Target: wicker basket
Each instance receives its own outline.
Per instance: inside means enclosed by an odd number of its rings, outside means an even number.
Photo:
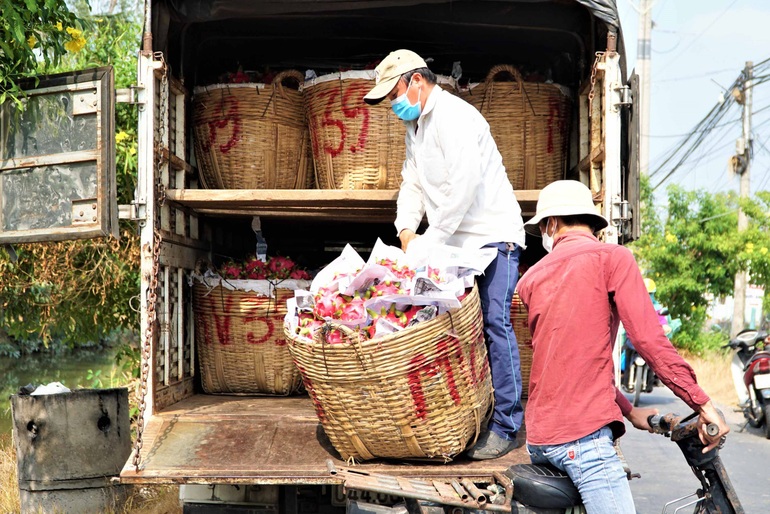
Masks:
[[[344,460],[366,460],[378,457],[404,459],[437,459],[448,461],[475,442],[482,423],[489,414],[492,403],[491,379],[483,333],[483,325],[478,292],[475,287],[457,310],[389,336],[372,340],[359,340],[351,330],[341,327],[349,336],[345,343],[329,344],[324,341],[322,327],[313,343],[286,332],[289,347],[316,408],[317,415],[328,437]]]
[[[254,83],[236,84],[220,84],[196,88],[194,92],[194,144],[203,187],[218,189],[301,189],[313,187],[314,179],[311,163],[308,159],[310,139],[305,120],[301,92],[284,86],[291,80],[303,84],[303,76],[299,71],[288,70],[278,74],[271,85]]]
[[[567,165],[570,111],[570,100],[560,85],[524,82],[517,69],[509,65],[497,65],[490,70],[484,82],[461,93],[461,97],[479,109],[489,123],[492,135],[496,142],[509,178],[514,189],[541,189],[552,182],[563,178]]]
[[[305,84],[304,100],[311,137],[317,184],[320,189],[397,189],[401,181],[400,174],[405,156],[405,127],[386,102],[371,106],[363,102],[363,96],[374,86],[374,74],[370,71],[352,71],[325,75]]]
[[[210,393],[289,395],[301,390],[301,376],[294,365],[281,328],[286,312],[286,301],[295,295],[292,289],[273,289],[275,298],[262,296],[254,291],[234,290],[218,285],[213,287],[196,281],[193,287],[193,305],[196,343],[204,392]]]
[[[518,294],[514,293],[513,300],[511,305],[510,316],[517,342],[520,357],[522,380],[522,398],[528,398],[529,383],[533,356],[532,338],[528,323],[528,313]]]

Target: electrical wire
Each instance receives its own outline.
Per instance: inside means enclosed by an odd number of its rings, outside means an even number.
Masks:
[[[733,0],[727,7],[724,11],[723,11],[707,26],[684,48],[681,52],[682,53],[686,52],[700,37],[722,18],[722,16],[730,10],[739,0]],[[669,67],[677,59],[673,59],[663,66],[658,72],[662,71]]]
[[[707,72],[702,74],[685,76],[673,78],[663,79],[657,80],[653,78],[653,85],[657,83],[678,82],[688,80],[701,78],[705,78],[716,75],[729,72],[734,72],[734,68],[729,68],[725,69],[717,70],[711,72]]]

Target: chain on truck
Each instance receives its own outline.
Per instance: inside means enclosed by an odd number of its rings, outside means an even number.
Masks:
[[[404,497],[403,488],[372,492],[343,486],[346,463],[325,438],[311,397],[233,394],[204,387],[191,276],[201,264],[243,254],[264,238],[271,251],[300,258],[312,269],[331,261],[347,243],[366,253],[377,238],[396,244],[393,224],[403,151],[402,128],[381,130],[347,80],[373,82],[372,65],[393,50],[406,47],[427,58],[442,87],[476,105],[490,121],[525,219],[533,215],[539,190],[552,180],[572,178],[589,185],[598,211],[611,222],[602,236],[607,243],[623,244],[637,238],[639,227],[638,119],[631,104],[636,96],[636,75],[628,77],[617,7],[613,0],[540,0],[454,1],[374,0],[356,2],[203,0],[146,0],[143,40],[139,51],[137,85],[116,92],[110,67],[42,79],[29,98],[67,97],[67,119],[89,119],[83,129],[92,140],[62,153],[52,150],[43,153],[4,144],[14,129],[4,126],[0,161],[0,244],[117,236],[118,219],[135,220],[141,233],[141,423],[132,454],[118,478],[123,484],[180,484],[186,511],[317,513],[343,512],[354,504],[383,504],[381,513]],[[370,459],[352,468],[368,474],[459,485],[455,490],[471,494],[497,483],[499,499],[509,495],[503,473],[512,465],[530,461],[521,447],[498,460],[474,462],[463,458],[408,461],[393,459]],[[116,205],[113,108],[118,101],[134,105],[138,112],[138,178],[131,205]],[[296,134],[277,128],[266,134],[251,135],[249,122],[274,115],[298,92],[304,95]],[[503,82],[517,100],[507,107],[483,99]],[[291,161],[280,158],[288,138],[298,136]],[[61,209],[45,209],[53,195],[68,195]],[[248,111],[243,91],[265,105]],[[345,153],[355,169],[340,178]],[[62,177],[72,187],[57,190],[52,174]],[[278,177],[290,172],[303,176],[280,185]],[[219,121],[201,118],[206,110],[226,116]],[[537,98],[549,91],[556,96],[541,106]],[[264,85],[283,71],[278,88]],[[459,503],[450,512],[467,511],[471,503]],[[502,65],[507,74],[491,76],[490,70]],[[249,181],[256,172],[268,177],[260,183]],[[523,259],[538,260],[537,246]],[[311,84],[320,87],[311,106]],[[226,173],[243,176],[239,185]],[[372,162],[354,160],[368,154]],[[354,178],[364,165],[364,178]],[[25,202],[11,201],[23,193]]]

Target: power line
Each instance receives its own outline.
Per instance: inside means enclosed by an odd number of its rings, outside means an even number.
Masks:
[[[689,135],[695,132],[704,132],[705,130],[698,131],[694,131],[686,133],[678,134],[660,135],[656,135],[648,134],[647,137],[652,138],[669,138],[684,137]],[[740,122],[742,120],[739,118],[722,124],[716,125],[712,128],[718,128],[733,125]]]
[[[681,53],[683,53],[687,50],[707,31],[715,24],[720,20],[725,13],[736,4],[738,0],[733,0],[727,7],[727,8],[723,11],[706,27],[683,49]],[[661,68],[658,72],[662,71],[672,64],[676,60],[672,58],[672,60]]]
[[[728,72],[733,72],[735,68],[725,68],[727,69],[716,70],[711,72],[707,72],[702,74],[685,76],[673,78],[658,80],[653,80],[653,83],[658,83],[675,82],[694,79],[700,78],[704,78]]]

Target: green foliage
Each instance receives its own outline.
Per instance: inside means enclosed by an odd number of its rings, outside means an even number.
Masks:
[[[75,347],[98,341],[117,329],[127,328],[137,330],[138,315],[131,305],[132,298],[138,294],[140,281],[138,239],[135,228],[128,224],[121,224],[121,240],[107,239],[47,244],[28,244],[15,247],[19,260],[12,261],[6,250],[0,247],[0,333],[1,353],[15,356],[23,341],[32,340]],[[0,0],[3,12],[1,30],[36,34],[41,46],[48,45],[50,55],[42,63],[28,57],[16,64],[16,75],[10,77],[5,66],[8,54],[0,49],[0,80],[15,80],[14,76],[32,76],[43,71],[52,73],[109,65],[114,67],[116,88],[136,84],[136,59],[140,45],[141,25],[139,4],[132,0],[126,0],[117,14],[91,15],[87,1],[81,0],[75,5],[79,16],[66,12],[65,0]],[[135,106],[119,105],[116,112],[116,142],[118,203],[129,203],[136,183],[137,163],[137,114]],[[79,32],[65,29],[76,24]],[[18,15],[6,17],[11,8]],[[62,32],[56,26],[57,20],[62,21]],[[39,5],[36,12],[29,8],[31,4]],[[23,28],[8,28],[22,24]]]
[[[687,191],[677,186],[668,188],[668,204],[665,219],[660,219],[655,213],[648,181],[643,180],[643,234],[632,248],[645,275],[655,280],[657,287],[656,296],[662,304],[668,307],[672,316],[683,320],[682,331],[673,338],[677,346],[695,352],[717,348],[725,336],[701,331],[706,320],[707,292],[717,298],[733,294],[735,273],[740,270],[748,270],[753,283],[770,289],[770,229],[770,195],[762,192],[753,199],[739,202],[749,217],[749,230],[738,233],[737,226],[738,197],[733,193],[710,194],[704,191]]]
[[[8,99],[20,103],[21,90],[19,84],[24,78],[31,77],[37,73],[40,60],[44,69],[59,65],[61,58],[69,52],[78,52],[85,40],[82,35],[83,22],[68,8],[66,0],[0,0],[0,63],[0,105]]]

